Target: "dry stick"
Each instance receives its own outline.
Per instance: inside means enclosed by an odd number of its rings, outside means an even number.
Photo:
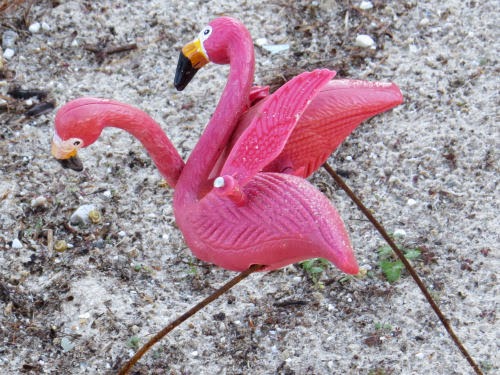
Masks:
[[[467,360],[476,373],[476,374],[481,375],[483,374],[479,367],[475,362],[451,327],[447,319],[430,294],[423,282],[418,275],[415,270],[395,243],[385,230],[383,226],[379,223],[367,208],[345,183],[342,178],[338,175],[328,163],[324,163],[323,166],[325,169],[335,181],[347,194],[374,226],[390,246],[403,263],[410,274],[417,284],[427,300],[456,345]]]
[[[209,296],[194,306],[164,328],[154,336],[143,346],[138,350],[135,354],[121,369],[118,374],[123,375],[128,374],[129,371],[150,348],[176,327],[215,300],[228,291],[237,284],[246,278],[251,274],[262,269],[264,265],[253,265],[246,270],[242,272],[222,286]]]

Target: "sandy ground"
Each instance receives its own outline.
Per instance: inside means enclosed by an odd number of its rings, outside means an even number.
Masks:
[[[23,20],[23,7],[1,16],[0,32],[10,29],[18,33],[14,57],[5,63],[0,91],[10,108],[0,114],[0,364],[1,373],[111,374],[151,335],[235,274],[196,260],[186,246],[173,218],[171,194],[140,144],[123,131],[107,129],[98,142],[80,153],[86,167],[83,174],[62,169],[49,153],[54,111],[32,117],[25,116],[25,100],[14,100],[6,93],[12,84],[47,90],[57,107],[74,98],[87,95],[116,99],[139,107],[160,122],[185,159],[195,145],[216,104],[226,79],[227,67],[208,65],[182,94],[175,91],[172,82],[179,50],[211,19],[221,14],[236,16],[246,24],[254,38],[266,38],[272,44],[289,43],[289,50],[273,55],[257,46],[256,84],[264,84],[295,71],[321,66],[338,70],[343,77],[397,82],[405,95],[405,104],[364,124],[330,157],[330,162],[391,232],[401,233],[400,245],[424,251],[414,264],[471,353],[487,374],[499,372],[498,285],[496,273],[499,265],[498,176],[498,1],[375,1],[376,8],[362,12],[353,8],[359,2],[337,1],[266,2],[236,1],[230,7],[219,1],[38,1]],[[385,243],[322,169],[310,179],[333,201],[346,223],[360,264],[369,271],[365,278],[348,278],[330,265],[316,282],[299,266],[253,276],[172,333],[156,347],[134,368],[137,374],[466,374],[473,373],[446,333],[410,277],[406,275],[390,285],[379,268],[377,250]],[[79,227],[67,226],[72,211],[84,204],[95,204],[102,212],[102,222]],[[111,47],[134,43],[140,48],[99,58],[84,45]],[[376,40],[377,50],[364,50],[353,46],[357,34],[369,34]],[[55,241],[64,240],[72,246],[62,254],[51,250],[50,233]],[[38,33],[30,33],[27,26],[35,22],[47,23]]]

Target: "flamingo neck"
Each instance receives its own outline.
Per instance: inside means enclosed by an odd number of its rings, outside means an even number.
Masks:
[[[228,46],[230,70],[228,80],[215,111],[200,139],[189,158],[180,178],[176,194],[194,202],[202,198],[203,194],[210,190],[209,176],[227,144],[235,128],[242,113],[248,108],[249,93],[253,81],[254,69],[254,54],[252,41],[248,32],[245,28],[243,33],[234,33],[232,41]]]
[[[102,128],[110,126],[123,129],[139,140],[149,154],[159,171],[166,181],[171,187],[175,187],[178,181],[181,172],[184,166],[184,163],[176,149],[158,123],[157,123],[146,113],[135,108],[121,103],[111,102],[104,104],[108,107],[103,112],[102,108],[103,104],[97,103],[96,113],[99,118],[98,122]]]

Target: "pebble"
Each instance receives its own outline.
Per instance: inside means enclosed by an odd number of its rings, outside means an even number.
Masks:
[[[264,47],[262,46],[267,45],[269,44],[267,39],[265,38],[258,38],[255,40],[255,44],[260,47]]]
[[[261,47],[263,48],[272,54],[275,54],[288,50],[290,46],[288,45],[290,44],[278,44],[274,45],[265,45]]]
[[[10,60],[15,54],[15,51],[11,48],[6,48],[3,54],[3,56],[6,60]]]
[[[74,347],[74,343],[67,337],[63,337],[60,344],[62,349],[63,349],[63,352],[67,352],[72,350]]]
[[[369,35],[363,34],[361,34],[356,37],[355,45],[364,48],[368,48],[375,49],[375,47],[376,49],[375,42]]]
[[[12,241],[11,248],[16,249],[21,249],[23,246],[20,240],[16,238]]]
[[[91,204],[86,204],[77,208],[70,218],[70,222],[72,225],[85,224],[89,223],[90,219],[89,218],[89,213],[94,210],[96,210],[96,209],[95,205]]]
[[[41,28],[41,24],[38,22],[34,22],[36,23],[31,24],[28,29],[30,33],[35,34],[39,32]]]
[[[411,207],[412,206],[416,205],[417,203],[417,201],[411,198],[409,200],[408,198],[407,205]]]
[[[103,192],[103,196],[107,198],[111,198],[112,196],[112,194],[110,190],[107,190]]]
[[[8,48],[14,48],[19,35],[15,32],[11,30],[6,30],[2,35],[2,47],[4,50]]]
[[[420,360],[424,359],[425,355],[424,353],[418,352],[420,353],[416,353],[415,356],[416,358]]]
[[[373,3],[370,1],[361,1],[359,8],[363,10],[368,10],[373,8]]]
[[[424,18],[420,20],[419,25],[419,26],[424,27],[429,25],[430,21],[428,18]]]
[[[49,204],[48,203],[47,199],[43,196],[39,196],[31,200],[31,207],[34,208],[41,207],[45,207]]]
[[[51,26],[45,22],[43,22],[42,21],[41,26],[44,31],[49,31],[51,30]]]
[[[399,237],[402,238],[406,237],[406,231],[403,229],[396,229],[393,234],[394,234],[395,237]]]

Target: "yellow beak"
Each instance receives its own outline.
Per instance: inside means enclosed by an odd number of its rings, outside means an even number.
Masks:
[[[191,63],[193,69],[199,69],[208,63],[209,61],[208,57],[205,52],[201,42],[199,38],[198,38],[193,41],[185,45],[182,49],[182,53]]]
[[[72,145],[71,143],[65,142],[59,139],[56,139],[56,135],[52,140],[51,149],[51,154],[57,159],[61,160],[68,159],[77,155],[77,148]]]

